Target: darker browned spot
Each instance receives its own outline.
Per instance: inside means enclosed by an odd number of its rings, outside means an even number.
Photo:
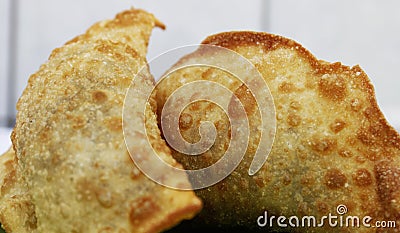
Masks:
[[[121,131],[122,129],[122,119],[119,117],[114,117],[112,118],[111,118],[104,120],[104,122],[107,128],[112,131],[117,132]]]
[[[115,59],[120,61],[124,61],[125,60],[125,56],[120,53],[116,52],[115,46],[118,45],[122,45],[119,43],[115,43],[108,41],[106,42],[104,42],[95,47],[95,49],[101,53],[108,55],[110,55]]]
[[[43,141],[47,141],[49,138],[51,134],[51,126],[47,124],[46,124],[44,128],[43,128],[39,134],[40,139]],[[67,117],[68,119],[68,116]]]
[[[102,43],[98,45],[94,48],[101,53],[107,54],[111,54],[112,53],[114,48],[108,44],[104,43]]]
[[[284,82],[283,82],[279,85],[278,89],[280,92],[285,93],[287,94],[292,92],[295,91],[296,88],[295,87],[292,83]]]
[[[127,46],[125,50],[126,53],[129,54],[134,58],[138,58],[139,56],[139,55],[136,50],[129,46]]]
[[[4,162],[4,167],[5,167],[4,171],[9,171],[13,169],[14,169],[14,167],[16,164],[16,157],[13,158],[15,159],[10,160],[6,160],[8,161]],[[7,154],[9,153],[13,153],[15,152],[8,151]]]
[[[400,138],[399,134],[382,119],[374,119],[374,124],[368,127],[362,127],[358,130],[357,134],[357,138],[364,144],[368,146],[377,146],[383,148],[393,147],[400,149]],[[389,154],[384,155],[389,157]]]
[[[186,130],[192,127],[193,121],[192,117],[191,115],[186,113],[182,113],[179,118],[179,128],[182,130]]]
[[[72,123],[72,128],[75,129],[80,129],[84,127],[86,123],[86,120],[81,116],[76,116],[71,119]]]
[[[201,102],[200,101],[196,101],[196,102],[191,103],[188,108],[189,108],[190,111],[196,111],[200,110],[201,106]]]
[[[337,144],[336,140],[332,138],[314,138],[311,142],[311,146],[313,150],[319,153],[327,154],[327,153],[331,152],[336,148]]]
[[[7,174],[4,178],[3,183],[1,187],[1,193],[4,194],[13,187],[16,182],[16,171],[13,167],[13,170],[7,173]]]
[[[346,124],[345,122],[339,119],[336,119],[332,124],[331,122],[330,128],[334,133],[338,133],[339,132],[345,128]]]
[[[296,148],[297,157],[301,160],[306,160],[308,156],[308,154],[306,150],[301,150],[303,149]]]
[[[140,170],[135,167],[133,169],[132,167],[130,173],[130,177],[133,181],[134,180],[138,179],[141,175],[141,174]]]
[[[317,209],[320,214],[325,214],[329,212],[329,208],[328,204],[327,204],[324,202],[317,202]]]
[[[238,98],[232,98],[229,104],[228,108],[228,112],[231,117],[235,119],[245,118],[247,113],[247,117],[255,113],[257,106],[256,100],[255,99],[251,92],[246,86],[246,85],[242,84],[235,92],[235,96]],[[245,111],[245,115],[241,110],[243,105]]]
[[[346,84],[343,78],[335,75],[329,75],[325,74],[319,81],[318,85],[320,93],[326,98],[333,101],[342,101],[346,96]]]
[[[290,113],[288,116],[287,121],[289,125],[294,127],[300,125],[301,121],[301,117],[299,115]]]
[[[256,184],[259,188],[261,188],[265,187],[266,183],[265,185],[263,177],[260,177],[258,176],[253,178]]]
[[[380,136],[375,134],[377,133],[372,126],[368,128],[360,128],[358,132],[357,133],[357,139],[359,139],[362,143],[366,145],[371,146],[375,144],[379,138],[376,138]]]
[[[115,229],[113,227],[109,226],[106,226],[102,228],[97,232],[100,233],[111,233],[115,232]]]
[[[215,70],[216,69],[210,68],[208,69],[207,69],[202,73],[201,74],[201,78],[205,80],[210,80],[213,75],[213,74]]]
[[[99,91],[94,91],[92,94],[93,103],[94,102],[98,104],[104,103],[107,99],[107,94],[102,91],[101,91],[97,90]]]
[[[256,109],[257,103],[254,97],[249,89],[243,83],[235,92],[235,94],[239,99],[244,106],[245,112],[246,110],[247,115],[252,115]]]
[[[300,215],[306,215],[306,214],[311,212],[311,208],[309,203],[307,202],[302,201],[298,204],[298,208],[297,209]]]
[[[336,189],[344,187],[344,186],[347,181],[347,180],[346,176],[337,169],[329,169],[326,173],[324,178],[326,186],[331,189]]]
[[[353,179],[356,185],[362,187],[368,186],[372,184],[372,176],[368,170],[366,169],[358,169],[353,175]]]
[[[380,114],[376,109],[372,107],[369,107],[365,109],[363,113],[364,113],[364,116],[368,118],[369,119],[370,119],[374,120],[379,119],[380,115]]]
[[[147,220],[147,219],[151,217],[158,212],[160,208],[150,196],[146,196],[138,198],[130,203],[130,207],[129,218],[131,224],[135,226],[140,224]]]
[[[227,192],[228,190],[228,184],[225,182],[220,182],[215,185],[219,192],[222,193]]]
[[[78,194],[80,194],[83,199],[84,200],[88,201],[92,200],[98,189],[97,185],[93,182],[88,179],[84,178],[77,180],[76,185],[76,189]]]

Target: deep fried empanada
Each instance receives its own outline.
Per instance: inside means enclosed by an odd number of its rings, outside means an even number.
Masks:
[[[289,39],[265,33],[247,32],[229,32],[210,36],[202,43],[231,49],[245,57],[257,68],[268,85],[273,97],[276,110],[276,134],[271,153],[263,167],[253,176],[249,176],[248,171],[259,143],[261,119],[254,97],[246,86],[233,77],[229,82],[229,75],[218,69],[210,67],[190,67],[173,72],[158,85],[157,99],[159,115],[168,97],[180,86],[198,80],[206,80],[221,83],[234,92],[244,105],[250,125],[250,139],[244,159],[232,174],[222,181],[208,188],[197,190],[196,194],[204,200],[204,209],[192,223],[203,226],[258,228],[257,221],[267,210],[268,216],[297,216],[301,221],[301,216],[314,216],[320,224],[321,218],[330,214],[340,216],[338,207],[347,207],[347,212],[341,217],[358,216],[361,220],[365,215],[372,218],[371,225],[380,220],[395,221],[398,229],[400,223],[400,138],[398,133],[387,123],[376,102],[373,86],[364,71],[358,66],[350,67],[337,63],[330,63],[318,60],[308,51],[299,44]],[[182,137],[191,143],[197,142],[200,137],[198,129],[202,121],[212,121],[218,132],[214,145],[206,152],[198,156],[189,156],[173,150],[173,156],[187,169],[199,169],[213,164],[224,154],[229,143],[231,133],[228,118],[219,107],[209,102],[197,101],[189,105],[181,112],[181,108],[176,110],[180,117],[179,126]],[[356,230],[370,232],[378,228],[361,228],[330,227],[326,221],[324,227],[300,227],[291,229],[298,231],[335,231],[352,232]],[[204,51],[201,49],[184,58],[184,60],[204,56]],[[277,218],[260,220],[267,221],[266,227],[277,227]],[[208,91],[203,89],[193,89],[186,94],[196,99],[197,92]],[[280,228],[285,231],[291,228]]]
[[[26,231],[43,232],[158,232],[169,228],[184,219],[190,218],[201,209],[201,202],[192,191],[181,191],[169,189],[155,183],[142,174],[132,161],[126,147],[122,130],[122,111],[125,94],[134,76],[142,67],[146,67],[146,50],[151,31],[154,26],[164,27],[150,14],[141,10],[132,9],[118,14],[115,19],[100,22],[91,27],[85,34],[79,36],[53,51],[48,62],[42,65],[38,71],[29,78],[28,84],[17,104],[18,113],[12,139],[17,158],[7,162],[17,167],[16,171],[22,178],[23,184],[14,184],[26,186],[26,195],[14,205],[22,206],[25,200],[29,209],[25,207],[27,218],[11,221],[7,214],[15,207],[8,205],[0,214],[2,222],[8,232],[22,232],[18,229],[24,226],[29,227]],[[170,151],[161,138],[151,106],[149,102],[145,117],[142,112],[132,116],[150,122],[148,132],[154,146],[161,157],[180,167],[170,156]],[[155,84],[152,77],[148,71],[146,77],[140,84],[144,87],[151,87]],[[12,201],[13,194],[2,193],[2,204]],[[133,139],[139,145],[148,140],[146,136],[138,135]],[[186,177],[171,177],[166,172],[165,179],[178,179],[177,182],[188,182]],[[8,178],[3,180],[3,187],[9,182]],[[132,113],[138,112],[133,106]]]
[[[6,232],[15,232],[28,233],[33,231],[36,227],[36,219],[34,213],[34,207],[27,192],[26,184],[21,179],[20,173],[17,168],[17,159],[14,151],[11,147],[7,152],[0,156],[0,214],[0,222],[2,223],[2,227],[8,231]]]

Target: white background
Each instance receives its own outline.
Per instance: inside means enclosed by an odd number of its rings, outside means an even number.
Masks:
[[[360,64],[370,77],[376,89],[378,101],[389,122],[400,129],[400,79],[398,70],[400,66],[400,1],[392,0],[379,1],[375,0],[324,0],[209,0],[195,1],[173,0],[68,0],[0,0],[0,126],[6,126],[7,116],[13,118],[16,110],[7,111],[7,102],[13,108],[25,85],[30,74],[34,73],[47,58],[51,50],[79,34],[95,22],[107,18],[112,18],[118,12],[133,6],[152,12],[167,25],[167,30],[155,29],[151,38],[148,58],[150,59],[170,49],[181,46],[200,43],[207,35],[223,31],[238,30],[252,30],[273,32],[294,39],[302,44],[320,59],[331,61],[340,61],[347,65]],[[7,90],[7,81],[10,71],[10,53],[16,54],[15,67],[15,90]],[[0,130],[0,152],[4,151],[9,144],[7,131]],[[10,9],[11,1],[17,5],[17,15],[14,27],[10,27]],[[17,34],[15,49],[10,49],[10,30]]]

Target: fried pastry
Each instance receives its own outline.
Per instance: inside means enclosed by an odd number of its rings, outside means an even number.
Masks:
[[[0,181],[1,185],[0,190],[0,222],[2,223],[2,227],[9,232],[21,232],[21,233],[34,231],[36,224],[36,219],[34,213],[34,209],[29,196],[27,193],[27,188],[25,184],[21,179],[20,173],[17,169],[17,159],[14,151],[11,147],[7,152],[0,156]]]
[[[301,216],[314,216],[317,224],[321,224],[322,217],[331,214],[339,217],[356,216],[360,219],[370,215],[372,227],[376,221],[393,221],[398,228],[385,230],[399,230],[400,223],[400,138],[398,133],[388,124],[378,106],[372,84],[366,74],[359,66],[349,67],[337,62],[331,63],[319,60],[299,44],[289,39],[265,33],[249,32],[227,32],[208,37],[201,43],[231,49],[248,59],[258,70],[267,84],[274,99],[276,115],[276,133],[271,152],[266,162],[254,176],[250,176],[248,172],[260,139],[260,131],[261,119],[256,100],[247,86],[225,72],[214,67],[196,66],[174,71],[158,85],[157,92],[158,113],[160,116],[164,104],[177,88],[189,83],[200,80],[218,82],[234,92],[244,105],[246,115],[232,115],[237,118],[248,117],[250,127],[250,139],[244,158],[234,172],[222,181],[207,188],[196,190],[196,194],[204,200],[204,207],[200,214],[188,226],[234,227],[266,230],[258,226],[257,220],[262,216],[261,221],[266,221],[266,228],[271,226],[285,231],[330,232],[370,232],[379,231],[379,228],[361,226],[360,228],[332,227],[326,222],[322,226],[290,227],[286,221],[287,228],[277,228],[277,216],[295,216],[301,220]],[[182,137],[191,143],[195,143],[200,139],[199,128],[202,121],[212,121],[218,132],[215,142],[207,152],[197,156],[189,156],[174,150],[172,155],[187,169],[200,169],[211,165],[223,156],[228,147],[231,136],[229,119],[219,107],[207,101],[195,101],[182,110],[178,108],[175,113],[180,114],[179,127]],[[202,48],[183,58],[178,64],[186,60],[204,56],[204,52]],[[195,99],[199,92],[208,90],[191,89],[187,94]],[[265,213],[276,218],[264,219]]]
[[[126,147],[122,130],[122,111],[125,94],[134,76],[142,67],[146,67],[146,54],[149,37],[154,26],[164,27],[153,15],[141,10],[131,9],[118,14],[115,19],[100,22],[91,27],[86,33],[73,39],[61,47],[54,50],[45,64],[29,78],[28,84],[17,104],[18,113],[12,139],[16,157],[10,151],[4,159],[8,159],[3,168],[8,171],[6,177],[2,181],[2,189],[14,182],[13,186],[25,188],[1,192],[2,210],[0,214],[2,222],[7,232],[23,232],[22,228],[29,232],[158,232],[169,228],[181,221],[192,217],[201,207],[201,202],[192,191],[182,191],[166,188],[148,179],[135,165],[131,159]],[[132,116],[147,122],[149,136],[160,157],[177,167],[181,166],[170,156],[170,151],[160,136],[153,111],[155,107],[149,101],[145,116],[133,106],[131,110]],[[144,87],[151,87],[155,84],[153,78],[147,70],[146,77],[139,83]],[[145,135],[131,134],[139,146],[148,140]],[[175,179],[179,182],[188,182],[187,177],[171,177],[165,173],[165,179]],[[22,217],[12,220],[8,214],[14,211],[16,205],[20,208],[15,214]],[[21,178],[10,180],[14,171]],[[133,133],[137,126],[132,126]]]

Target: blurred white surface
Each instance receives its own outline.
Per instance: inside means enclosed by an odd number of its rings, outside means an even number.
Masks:
[[[9,6],[9,0],[1,0],[0,3],[0,60],[0,127],[1,125],[1,121],[5,121],[6,117],[7,103],[6,104],[7,98],[7,85],[6,78],[8,70],[7,68],[8,64],[7,58],[8,52],[7,48],[8,48],[8,33],[9,27],[8,29],[9,10],[8,12]]]
[[[7,151],[12,144],[11,141],[10,137],[12,130],[13,129],[5,128],[0,128],[0,155]]]

